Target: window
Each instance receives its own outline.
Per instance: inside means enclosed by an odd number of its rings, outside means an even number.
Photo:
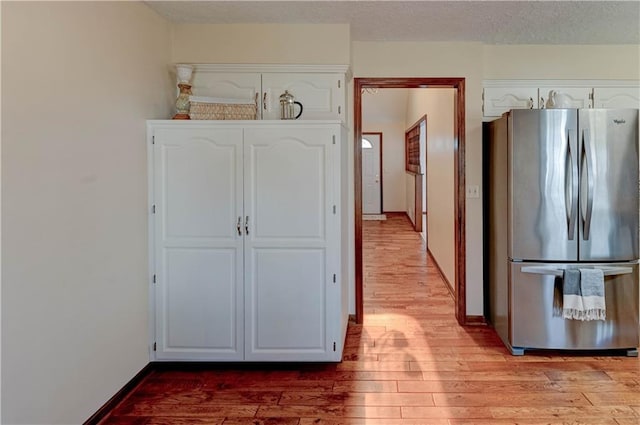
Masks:
[[[426,116],[424,116],[405,132],[405,167],[406,171],[417,174],[422,173],[420,160],[421,156],[420,143],[421,123],[426,120]]]

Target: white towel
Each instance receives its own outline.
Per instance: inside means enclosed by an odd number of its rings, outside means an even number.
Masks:
[[[580,273],[581,289],[585,314],[585,318],[582,320],[606,320],[606,307],[604,289],[604,274],[602,270],[597,268],[591,269],[580,269]]]
[[[564,271],[563,282],[563,317],[566,319],[572,319],[586,321],[606,319],[606,308],[604,294],[604,275],[602,269],[568,269]]]
[[[579,319],[584,312],[584,308],[580,285],[580,271],[577,269],[566,269],[563,273],[562,298],[562,306],[563,318],[568,319]]]

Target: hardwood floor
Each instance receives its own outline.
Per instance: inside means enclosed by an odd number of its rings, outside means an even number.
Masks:
[[[367,425],[560,424],[619,425],[640,424],[640,361],[636,358],[613,356],[540,352],[514,358],[509,354],[491,328],[482,326],[461,328],[455,320],[453,301],[432,261],[428,259],[420,236],[412,230],[408,219],[401,215],[389,215],[387,221],[364,221],[365,325],[350,325],[342,364],[232,364],[168,366],[152,372],[102,423],[111,424],[308,425]]]

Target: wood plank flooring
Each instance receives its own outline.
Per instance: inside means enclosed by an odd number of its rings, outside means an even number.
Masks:
[[[528,353],[522,357],[511,357],[491,328],[482,326],[459,327],[454,316],[454,303],[432,261],[428,259],[420,236],[412,230],[407,218],[402,215],[389,215],[387,221],[364,221],[365,325],[350,325],[342,364],[307,364],[193,365],[180,368],[167,367],[154,371],[104,420],[103,424],[305,425],[446,425],[561,424],[617,425],[640,424],[640,362],[638,358],[557,352]]]

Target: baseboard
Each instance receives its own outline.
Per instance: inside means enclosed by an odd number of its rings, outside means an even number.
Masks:
[[[446,277],[432,252],[427,248],[427,251],[434,264],[435,265],[451,296],[455,299],[455,291],[453,287]],[[464,321],[464,325],[475,326],[488,325],[484,316],[466,315]]]
[[[465,325],[475,326],[484,325],[488,325],[488,324],[484,316],[477,316],[473,315],[473,316],[468,315],[466,316],[465,317]]]
[[[438,263],[435,257],[429,249],[427,246],[427,251],[429,256],[433,261],[433,262],[436,267],[450,294],[454,299],[454,301],[456,297],[455,294],[455,290],[452,284],[448,280],[442,269]]]
[[[116,407],[120,403],[148,376],[152,373],[155,368],[154,363],[149,363],[141,370],[98,410],[88,419],[82,425],[97,425],[111,413]]]
[[[411,218],[408,212],[405,211],[405,212],[400,213],[400,214],[405,216],[410,223],[414,231],[416,230],[416,223]]]

